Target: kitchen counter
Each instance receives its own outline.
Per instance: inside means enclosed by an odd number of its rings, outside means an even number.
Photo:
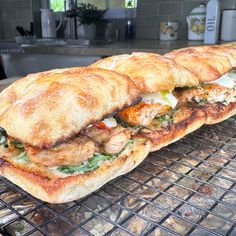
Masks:
[[[2,85],[4,84],[0,84],[0,92],[4,89],[8,87],[11,83],[5,83],[7,84]]]
[[[145,52],[152,52],[156,53],[163,54],[175,49],[191,46],[201,45],[204,43],[201,41],[172,41],[166,42],[168,41],[148,40],[134,40],[132,41],[119,41],[108,44],[84,47],[79,45],[62,45],[58,46],[28,45],[24,45],[23,47],[26,53],[30,53],[37,54],[37,53],[44,54],[57,54],[66,55],[64,54],[70,55],[89,56],[97,55],[102,56],[110,56],[112,55],[128,53],[140,51]]]

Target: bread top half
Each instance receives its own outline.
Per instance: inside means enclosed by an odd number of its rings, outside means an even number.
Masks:
[[[177,63],[175,61],[160,55],[152,53],[135,52],[131,54],[126,54],[114,56],[99,60],[89,67],[96,67],[115,71],[129,76],[134,82],[137,87],[140,91],[142,93],[156,92],[162,90],[167,90],[172,91],[176,87],[194,86],[198,85],[198,80],[194,73]]]
[[[0,127],[4,128],[8,135],[24,143],[42,148],[43,147],[51,147],[57,143],[64,141],[75,135],[90,124],[99,120],[121,109],[130,105],[137,100],[139,96],[139,92],[132,81],[126,76],[111,71],[95,68],[91,68],[73,67],[75,68],[59,69],[29,75],[17,81],[0,93]]]
[[[219,78],[226,73],[233,69],[236,65],[236,48],[229,46],[214,45],[210,46],[201,46],[184,48],[175,50],[164,55],[185,67],[193,72],[197,76],[199,83],[203,82],[207,82],[215,80]]]

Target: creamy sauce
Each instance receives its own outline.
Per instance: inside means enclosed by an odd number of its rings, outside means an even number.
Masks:
[[[107,118],[101,121],[108,127],[111,128],[115,128],[117,125],[117,121],[112,117],[108,118]]]
[[[222,76],[218,79],[207,83],[211,84],[217,84],[224,87],[230,88],[234,88],[236,81],[236,73],[234,72],[231,72],[227,73]]]
[[[167,91],[159,91],[161,92],[157,92],[142,94],[141,96],[144,102],[152,104],[156,104],[158,103],[162,105],[166,105],[171,107],[173,108],[177,105],[178,101],[177,99],[171,92]]]

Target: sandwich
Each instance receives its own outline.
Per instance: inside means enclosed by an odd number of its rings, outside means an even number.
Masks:
[[[207,115],[206,124],[216,124],[236,114],[236,74],[234,69],[236,66],[236,48],[229,46],[222,46],[217,45],[213,46],[208,46],[194,47],[175,50],[169,53],[165,54],[165,56],[175,61],[193,72],[199,78],[199,85],[193,88],[185,88],[178,90],[175,94],[181,103],[185,104],[187,102],[194,104],[201,108]]]
[[[58,69],[29,75],[22,79],[17,81],[0,93],[0,174],[34,196],[44,201],[52,203],[62,203],[78,199],[96,190],[108,181],[133,169],[146,157],[150,150],[150,143],[147,139],[135,137],[134,131],[121,126],[114,117],[115,113],[139,101],[139,92],[132,81],[126,76],[111,71],[95,68],[78,68]]]
[[[206,118],[205,114],[202,110],[186,104],[179,105],[178,99],[172,93],[176,87],[190,87],[198,85],[198,78],[189,70],[170,59],[157,54],[149,53],[138,53],[127,54],[109,57],[98,61],[89,66],[112,70],[122,74],[127,75],[132,79],[139,90],[141,94],[142,100],[141,102],[125,109],[118,113],[119,119],[127,125],[137,129],[137,136],[148,138],[152,141],[152,151],[155,151],[181,138],[187,134],[197,129],[204,123]]]

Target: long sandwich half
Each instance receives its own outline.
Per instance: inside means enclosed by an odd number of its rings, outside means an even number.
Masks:
[[[177,98],[172,93],[175,87],[197,86],[198,80],[192,72],[171,60],[160,55],[149,53],[133,53],[130,55],[126,54],[111,57],[100,60],[89,66],[92,67],[97,67],[112,70],[129,76],[134,82],[140,91],[142,99],[140,103],[129,107],[119,112],[119,118],[127,124],[137,128],[139,137],[148,137],[152,142],[152,151],[157,150],[181,138],[187,134],[199,128],[205,121],[206,117],[204,112],[199,109],[183,104],[179,107]]]
[[[236,67],[236,48],[229,46],[222,46],[216,45],[214,46],[208,46],[194,47],[175,50],[169,53],[165,54],[165,56],[176,61],[178,63],[192,71],[199,78],[199,85],[194,88],[184,88],[175,93],[181,103],[190,102],[202,108],[206,112],[207,116],[206,124],[216,124],[226,119],[231,116],[236,114],[236,74],[234,70]]]
[[[121,126],[113,117],[116,112],[136,102],[139,98],[139,93],[134,84],[127,76],[110,71],[94,68],[68,68],[49,71],[30,75],[16,82],[3,91],[0,96],[0,174],[39,199],[52,203],[61,203],[71,201],[82,197],[94,191],[110,180],[133,169],[146,157],[150,150],[150,144],[147,140],[134,138],[134,132]]]

